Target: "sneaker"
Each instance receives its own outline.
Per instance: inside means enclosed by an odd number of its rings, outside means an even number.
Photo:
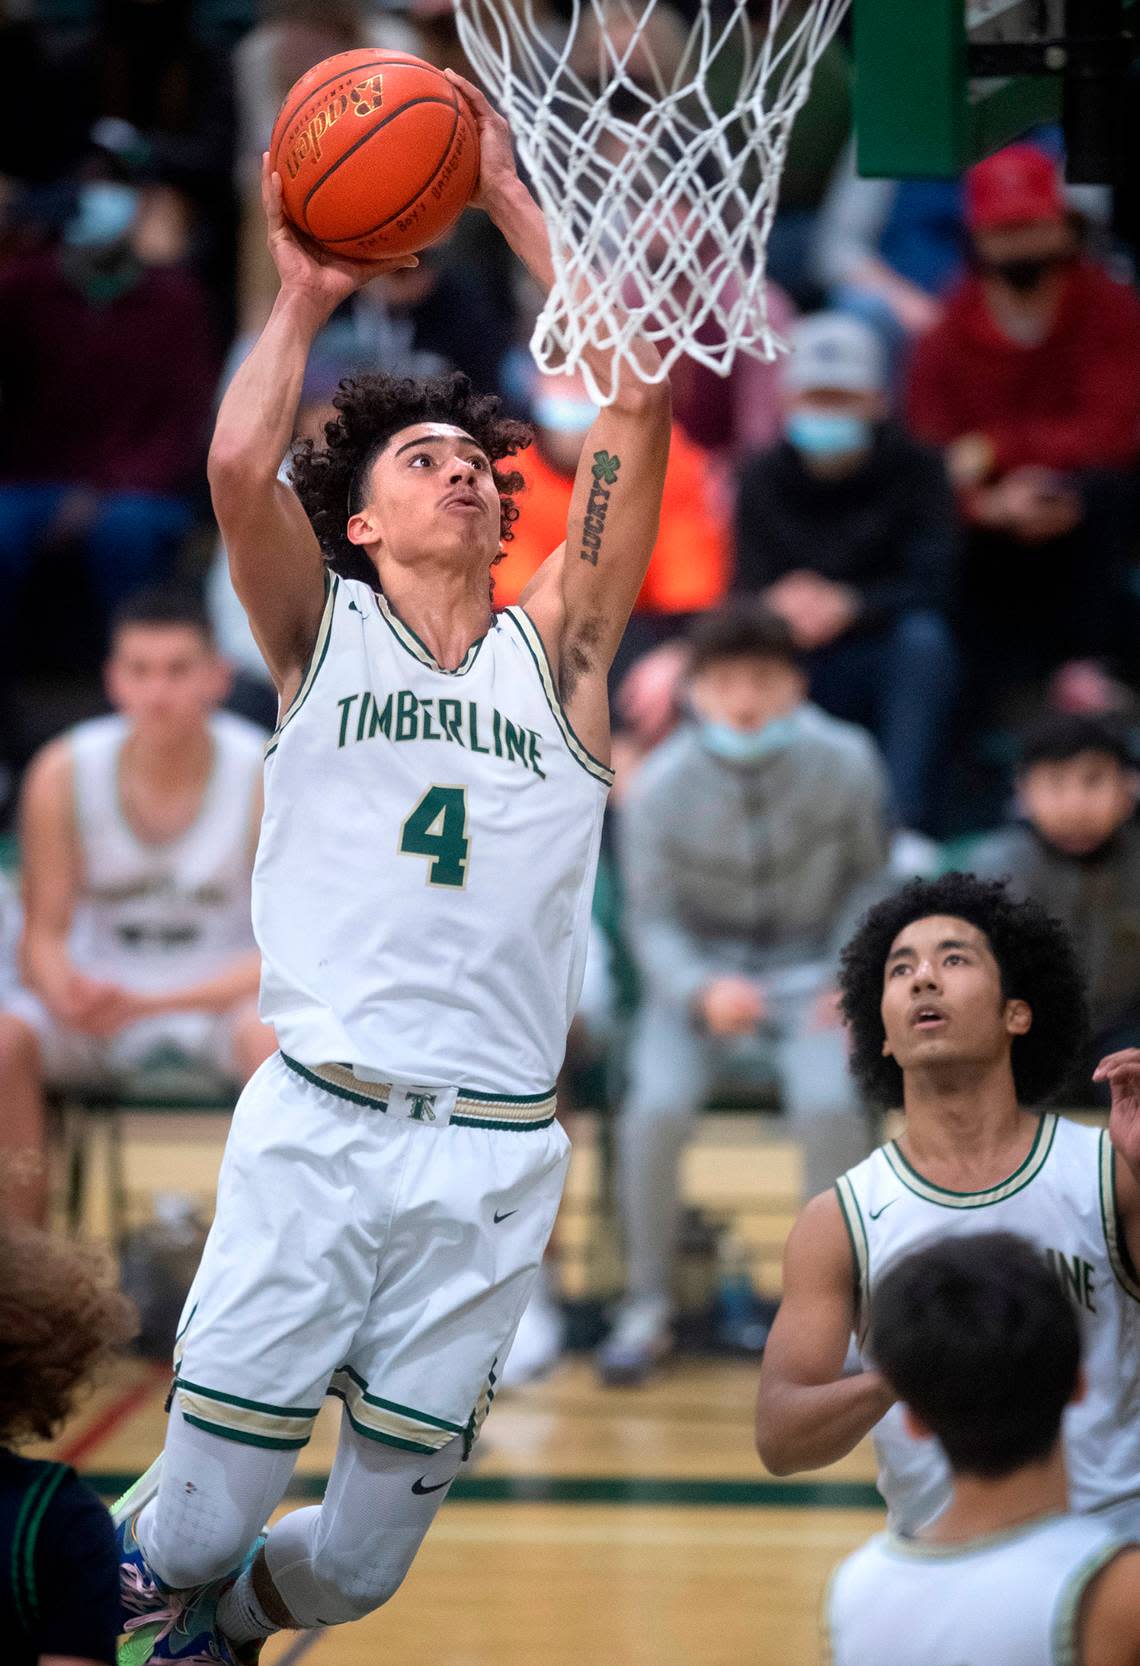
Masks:
[[[181,1666],[257,1666],[262,1643],[234,1645],[222,1635],[217,1625],[217,1609],[222,1596],[231,1588],[239,1572],[249,1565],[264,1543],[266,1534],[260,1534],[239,1568],[194,1590],[166,1594],[164,1609],[128,1619],[124,1629],[128,1637],[119,1649],[118,1666],[142,1666],[146,1663],[179,1662]]]
[[[666,1305],[658,1300],[641,1300],[623,1305],[608,1337],[596,1352],[595,1363],[601,1381],[608,1386],[637,1386],[649,1376],[663,1357],[671,1350],[672,1342]]]
[[[563,1350],[564,1324],[562,1314],[540,1281],[524,1311],[500,1376],[500,1385],[504,1388],[517,1387],[537,1379],[549,1372],[560,1358]]]
[[[171,1594],[149,1567],[135,1534],[135,1528],[143,1507],[157,1494],[161,1465],[160,1457],[112,1508],[112,1518],[115,1524],[120,1566],[120,1607],[122,1620],[159,1614],[170,1608]]]
[[[121,1623],[123,1630],[127,1620],[144,1616],[152,1616],[169,1610],[173,1595],[149,1567],[135,1533],[138,1515],[123,1520],[116,1529],[120,1571],[120,1603]]]

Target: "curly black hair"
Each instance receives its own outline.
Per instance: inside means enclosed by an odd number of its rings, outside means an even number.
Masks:
[[[881,1014],[884,967],[892,942],[905,927],[920,919],[938,915],[964,919],[985,934],[998,965],[1004,998],[1025,1000],[1034,1018],[1028,1033],[1013,1040],[1011,1061],[1018,1099],[1027,1106],[1043,1102],[1061,1087],[1081,1054],[1088,1034],[1084,982],[1070,938],[1064,927],[1032,900],[1015,901],[1001,881],[984,881],[971,874],[952,872],[935,881],[913,880],[877,904],[866,915],[842,953],[839,982],[842,1009],[851,1037],[851,1071],[868,1098],[887,1107],[903,1104],[902,1072],[894,1059],[881,1054],[885,1034]]]
[[[362,580],[379,590],[377,572],[365,553],[346,538],[346,523],[363,505],[369,469],[392,436],[401,429],[420,422],[444,422],[464,429],[488,455],[501,505],[500,539],[509,542],[519,511],[513,497],[525,484],[518,470],[503,471],[494,466],[532,443],[531,427],[503,415],[498,396],[477,394],[465,374],[457,372],[421,380],[380,374],[342,380],[332,402],[339,416],[325,425],[324,447],[309,439],[298,442],[290,459],[290,479],[314,528],[329,568],[342,576]]]

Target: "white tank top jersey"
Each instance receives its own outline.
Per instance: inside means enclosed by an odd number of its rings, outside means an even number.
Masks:
[[[508,607],[449,673],[367,584],[333,576],[309,670],[267,749],[265,812],[254,878],[254,926],[263,957],[261,1014],[276,1029],[283,1054],[305,1065],[342,1064],[384,1079],[524,1098],[552,1092],[581,985],[604,806],[613,774],[580,744],[562,708],[539,634],[523,609]]]
[[[174,840],[148,844],[137,836],[125,819],[119,791],[120,754],[130,726],[117,714],[79,724],[67,736],[72,759],[76,818],[83,865],[83,887],[73,923],[69,950],[78,968],[133,990],[166,992],[211,976],[254,946],[249,910],[258,792],[265,738],[264,731],[230,714],[217,711],[208,718],[214,760],[199,813],[190,827]]]
[[[1025,1161],[1002,1184],[982,1192],[956,1193],[931,1184],[911,1167],[894,1141],[880,1148],[836,1183],[855,1261],[858,1292],[857,1340],[865,1366],[873,1364],[865,1348],[866,1314],[877,1282],[901,1256],[947,1236],[1008,1230],[1037,1245],[1075,1305],[1081,1322],[1087,1390],[1084,1399],[1065,1412],[1064,1431],[1072,1508],[1079,1513],[1097,1512],[1130,1534],[1140,1531],[1140,1293],[1118,1223],[1114,1155],[1107,1133],[1045,1113]],[[879,1483],[894,1531],[913,1534],[943,1508],[949,1495],[949,1469],[935,1440],[913,1440],[903,1428],[901,1409],[895,1405],[872,1431],[879,1464]]]
[[[957,1545],[934,1545],[888,1533],[879,1534],[840,1565],[833,1576],[825,1604],[825,1625],[832,1666],[1077,1666],[1081,1658],[1077,1630],[1081,1600],[1093,1579],[1126,1547],[1103,1523],[1068,1514],[1043,1518],[1028,1525]]]

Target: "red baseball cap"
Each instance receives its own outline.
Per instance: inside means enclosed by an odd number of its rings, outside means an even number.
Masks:
[[[967,174],[965,182],[965,214],[969,230],[983,230],[1037,221],[1064,220],[1067,210],[1057,167],[1042,151],[1028,144],[1014,144],[977,163]]]

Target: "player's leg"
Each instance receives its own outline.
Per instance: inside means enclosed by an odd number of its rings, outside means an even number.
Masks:
[[[670,1286],[679,1215],[679,1161],[712,1078],[715,1054],[707,1038],[697,1032],[688,1012],[648,997],[638,1019],[631,1050],[629,1090],[617,1122],[618,1194],[627,1265],[627,1293],[616,1314],[614,1328],[597,1355],[598,1368],[606,1381],[635,1381],[643,1376],[667,1347],[672,1304]]]
[[[149,1581],[179,1592],[202,1585],[233,1569],[283,1490],[299,1449],[307,1441],[334,1369],[346,1359],[375,1287],[379,1242],[402,1180],[399,1164],[361,1180],[355,1162],[362,1136],[360,1112],[311,1087],[278,1060],[271,1060],[245,1090],[236,1107],[220,1175],[214,1222],[179,1326],[175,1388],[157,1497],[124,1527],[124,1601]],[[162,1604],[148,1603],[132,1612],[151,1612]]]
[[[0,1173],[3,1177],[1,1205],[6,1218],[35,1225],[45,1225],[48,1202],[48,1164],[45,1115],[42,1086],[42,1054],[37,1032],[26,1019],[12,1012],[0,1012],[0,1080],[3,1084],[4,1108],[0,1124]]]
[[[430,1457],[387,1445],[358,1433],[344,1415],[337,1454],[322,1505],[293,1511],[276,1524],[253,1562],[218,1605],[218,1625],[227,1639],[237,1644],[253,1642],[277,1629],[305,1629],[357,1620],[385,1604],[399,1588],[462,1462],[464,1442],[459,1436]]]
[[[286,1491],[298,1454],[297,1449],[275,1449],[234,1441],[188,1423],[176,1396],[170,1412],[157,1493],[131,1525],[148,1567],[169,1591],[181,1591],[222,1577],[239,1565]]]

